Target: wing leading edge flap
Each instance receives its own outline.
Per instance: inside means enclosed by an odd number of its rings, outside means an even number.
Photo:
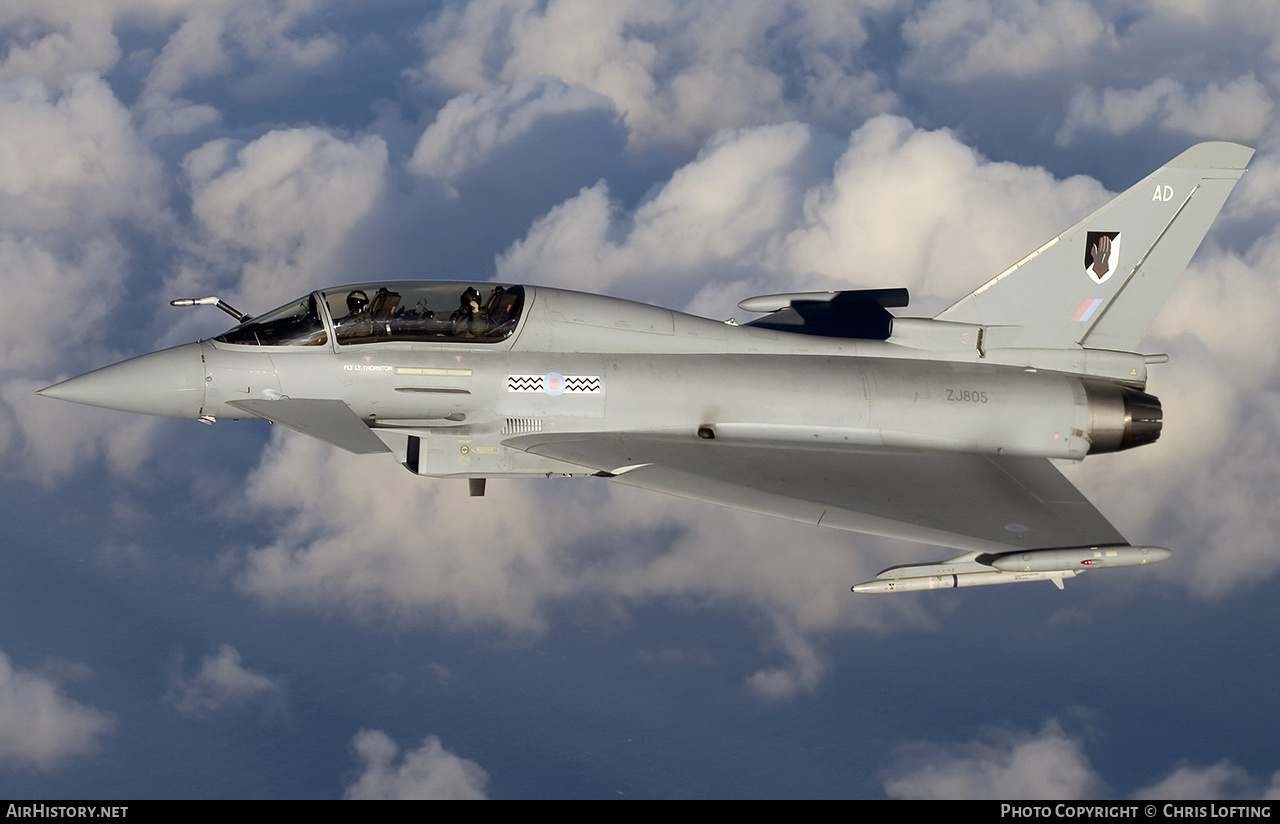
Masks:
[[[861,447],[837,451],[798,448],[793,444],[769,443],[736,444],[698,440],[685,435],[600,433],[572,435],[527,435],[506,441],[516,448],[612,474],[615,482],[683,497],[830,527],[977,552],[1125,544],[1124,538],[1047,459]]]
[[[388,448],[343,401],[328,399],[305,399],[282,398],[274,400],[256,399],[240,401],[228,401],[228,404],[258,417],[286,427],[302,434],[328,442],[350,452],[361,454],[389,452]]]

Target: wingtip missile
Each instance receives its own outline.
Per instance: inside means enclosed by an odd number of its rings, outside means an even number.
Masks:
[[[942,572],[937,565],[892,568],[881,572],[876,579],[855,585],[850,589],[856,593],[882,593],[905,592],[1039,581],[1049,581],[1062,590],[1064,581],[1090,569],[1146,565],[1166,560],[1173,554],[1168,549],[1157,547],[1105,546],[1097,547],[1034,550],[977,556],[963,567],[956,567],[954,572]]]
[[[879,579],[858,584],[850,589],[856,593],[883,593],[906,592],[1037,581],[1051,581],[1061,590],[1063,579],[1077,576],[1077,571],[1071,569],[1036,572],[1009,572],[996,570],[979,572],[970,572],[928,576]]]

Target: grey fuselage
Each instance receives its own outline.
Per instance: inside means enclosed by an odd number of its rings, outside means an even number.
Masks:
[[[193,387],[179,411],[181,416],[226,419],[259,417],[229,403],[267,399],[341,399],[411,470],[437,477],[488,477],[504,475],[593,474],[580,466],[542,457],[507,445],[512,438],[536,433],[641,432],[801,444],[826,448],[885,446],[1079,460],[1125,425],[1118,384],[1030,365],[1037,353],[1017,349],[985,353],[945,322],[903,318],[894,324],[936,324],[960,342],[945,350],[913,348],[911,341],[828,338],[724,323],[623,300],[543,287],[524,287],[524,309],[508,338],[494,343],[381,341],[339,346],[333,334],[323,346],[273,346],[200,341],[204,387]],[[1131,354],[1113,368],[1127,386],[1142,385],[1146,365]],[[1118,358],[1118,353],[1090,353],[1042,352],[1069,368],[1071,360]]]

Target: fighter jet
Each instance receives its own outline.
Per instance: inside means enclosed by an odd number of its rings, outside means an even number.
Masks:
[[[949,548],[949,560],[892,567],[852,590],[879,593],[1047,580],[1056,584],[1091,569],[1151,564],[1171,555],[1164,547],[1134,546],[1054,467],[1153,443],[1162,431],[1161,401],[1145,392],[1149,365],[1167,362],[1167,355],[1142,353],[1140,343],[1254,153],[1248,147],[1214,141],[1196,145],[934,317],[895,317],[889,310],[908,306],[908,291],[898,288],[766,295],[742,300],[741,309],[763,315],[741,326],[609,297],[532,285],[434,282],[365,283],[321,289],[253,318],[214,297],[171,301],[175,305],[218,305],[240,323],[219,336],[120,362],[39,391],[49,397],[137,413],[214,421],[261,418],[356,453],[388,453],[414,475],[469,479],[471,495],[483,495],[488,477],[584,476],[803,522]]]

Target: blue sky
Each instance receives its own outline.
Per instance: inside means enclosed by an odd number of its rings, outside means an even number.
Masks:
[[[1263,0],[728,2],[235,2],[15,2],[0,7],[0,281],[7,307],[0,335],[0,791],[9,797],[897,797],[1277,797],[1280,793],[1276,639],[1280,469],[1280,229],[1280,9]],[[938,311],[1191,144],[1213,138],[1259,147],[1252,164],[1153,330],[1146,349],[1172,355],[1150,380],[1167,413],[1159,444],[1092,460],[1068,472],[1129,539],[1176,550],[1161,567],[1047,584],[877,598],[847,591],[886,565],[943,556],[940,550],[792,524],[588,481],[492,482],[485,498],[256,423],[155,420],[36,398],[34,389],[110,362],[222,331],[220,312],[169,307],[170,298],[215,294],[254,314],[318,287],[379,279],[498,279],[595,291],[727,319],[744,296],[799,289],[909,286],[917,314]]]

